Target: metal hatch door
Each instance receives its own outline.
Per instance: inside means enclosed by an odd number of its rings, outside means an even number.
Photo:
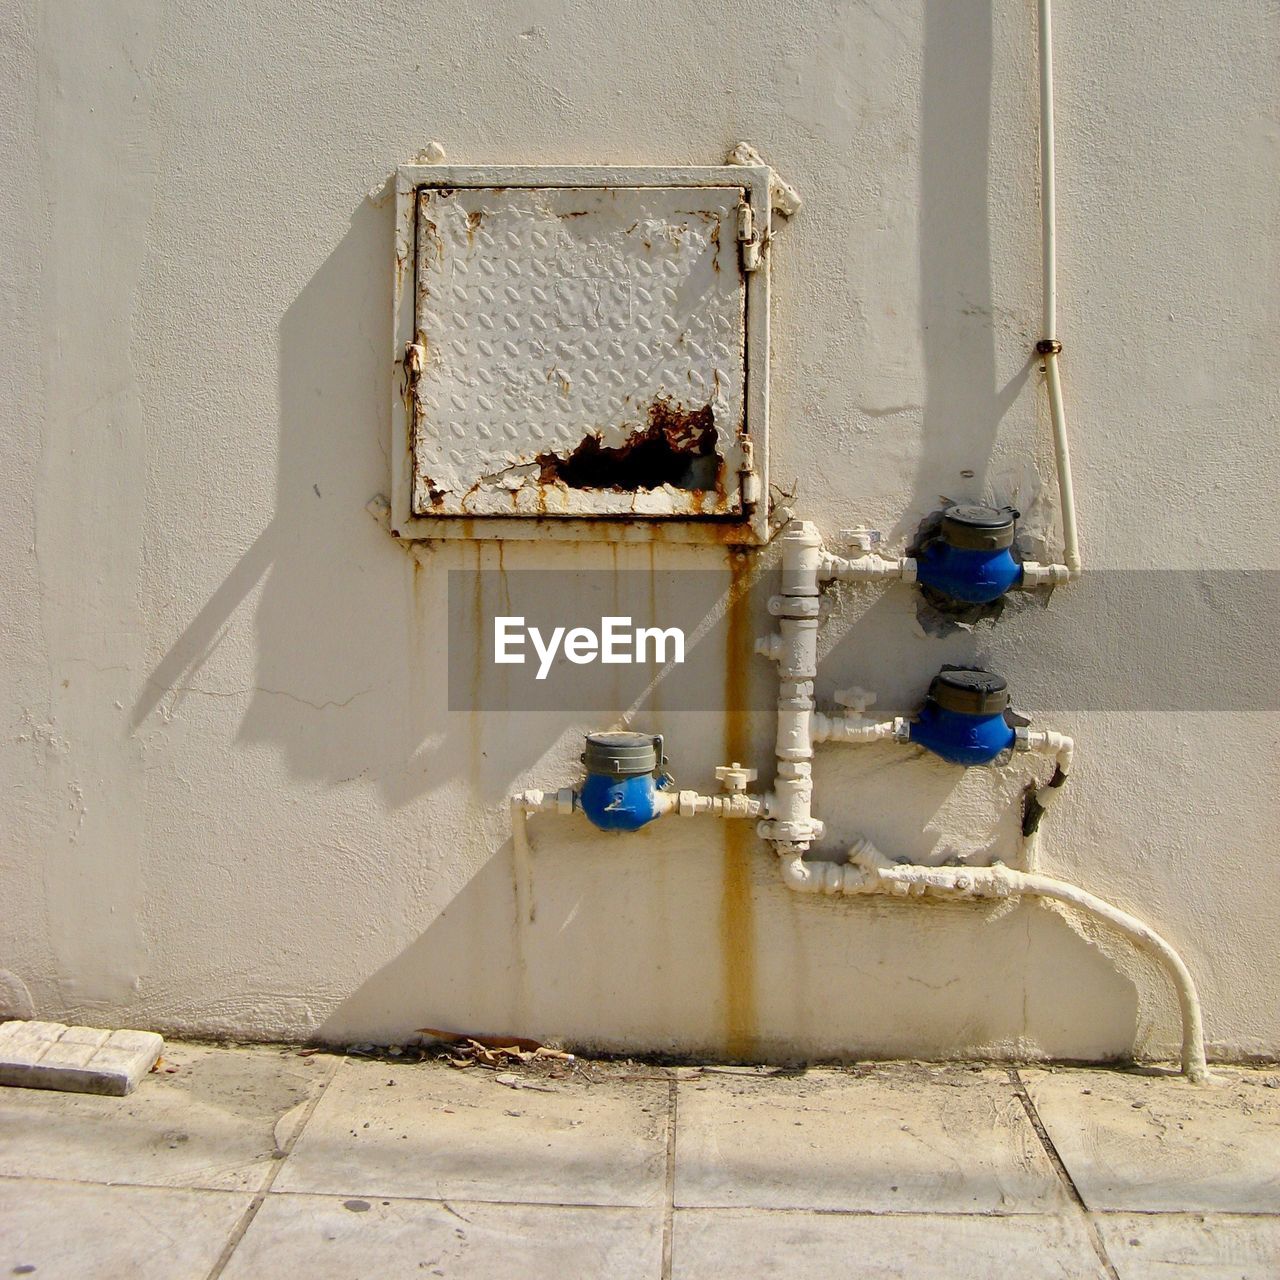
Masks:
[[[746,289],[738,243],[742,187],[531,187],[423,187],[417,190],[415,340],[421,349],[412,387],[412,515],[417,516],[523,516],[683,518],[740,516],[743,510],[741,471],[751,466],[745,441]]]

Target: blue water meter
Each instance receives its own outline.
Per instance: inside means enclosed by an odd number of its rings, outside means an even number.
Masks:
[[[944,667],[931,683],[925,703],[909,727],[910,740],[945,760],[966,767],[991,763],[1014,746],[1016,733],[1008,718],[1008,689],[1003,677],[986,670]]]
[[[583,814],[598,828],[605,831],[635,831],[659,816],[657,793],[670,785],[671,780],[663,771],[662,736],[630,732],[610,732],[587,735],[582,760],[587,772],[578,797]]]
[[[999,599],[1021,580],[1022,569],[1011,553],[1015,535],[1015,523],[1019,513],[1012,507],[996,508],[975,504],[951,505],[943,512],[938,531],[916,555],[916,577],[920,584],[948,600],[969,604],[985,604]]]

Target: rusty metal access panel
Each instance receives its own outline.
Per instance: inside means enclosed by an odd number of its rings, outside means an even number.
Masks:
[[[767,279],[768,171],[738,165],[706,170],[449,170],[431,166],[401,177],[397,307],[401,429],[393,519],[402,537],[552,537],[645,539],[655,524],[699,526],[679,541],[755,542],[766,452],[767,370]]]

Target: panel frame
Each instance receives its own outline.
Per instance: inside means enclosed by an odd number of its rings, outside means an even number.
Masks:
[[[416,540],[467,539],[652,542],[716,545],[760,545],[768,541],[769,275],[772,170],[766,165],[681,166],[468,166],[427,164],[399,166],[395,180],[395,258],[393,282],[393,363],[390,528],[395,537]],[[412,509],[413,460],[412,449],[413,398],[405,365],[405,349],[416,340],[417,194],[421,188],[594,187],[740,187],[751,209],[754,231],[761,244],[760,267],[746,273],[744,422],[761,496],[755,505],[732,517],[684,516],[619,516],[582,517],[414,515]]]

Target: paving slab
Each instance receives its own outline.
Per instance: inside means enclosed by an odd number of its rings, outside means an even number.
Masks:
[[[750,1206],[771,1209],[950,1212],[1054,1212],[1070,1201],[1007,1076],[1002,1071],[918,1067],[903,1064],[875,1069],[864,1074],[814,1070],[795,1078],[712,1075],[680,1081],[677,1113],[675,1203],[682,1207]]]
[[[669,1086],[665,1080],[528,1080],[529,1088],[511,1089],[499,1083],[493,1072],[479,1068],[461,1072],[434,1061],[400,1065],[351,1060],[344,1063],[316,1109],[274,1186],[277,1191],[563,1204],[648,1206],[664,1198],[666,1138]]]
[[[0,1089],[0,1175],[108,1183],[254,1190],[261,1186],[306,1105],[332,1073],[339,1059],[324,1055],[304,1059],[276,1048],[241,1049],[169,1044],[159,1071],[152,1072],[127,1099],[20,1089]]]
[[[1280,1219],[1229,1215],[1109,1214],[1096,1217],[1106,1248],[1120,1280],[1273,1280],[1280,1275]]]
[[[42,1088],[117,1096],[127,1096],[151,1069],[163,1048],[163,1038],[153,1032],[99,1029],[44,1021],[0,1021],[0,1086]]]
[[[308,1280],[386,1280],[390,1277],[446,1277],[457,1280],[519,1276],[520,1280],[561,1280],[565,1277],[599,1277],[611,1280],[652,1280],[660,1274],[662,1245],[660,1209],[503,1204],[274,1194],[266,1201],[230,1260],[221,1280],[259,1280],[263,1277],[306,1276]]]
[[[1102,1071],[1023,1071],[1023,1078],[1042,1122],[1089,1209],[1173,1212],[1280,1212],[1280,1088],[1268,1087],[1276,1072],[1215,1068],[1216,1083],[1197,1087],[1176,1076]]]
[[[759,1280],[811,1280],[815,1277],[856,1277],[860,1280],[988,1280],[1012,1276],[1020,1280],[1107,1280],[1080,1217],[885,1214],[881,1215],[743,1210],[678,1210],[674,1222],[672,1280]]]
[[[145,1187],[115,1187],[30,1180],[0,1179],[0,1276],[27,1276],[39,1280],[205,1280],[251,1200],[248,1194]]]

